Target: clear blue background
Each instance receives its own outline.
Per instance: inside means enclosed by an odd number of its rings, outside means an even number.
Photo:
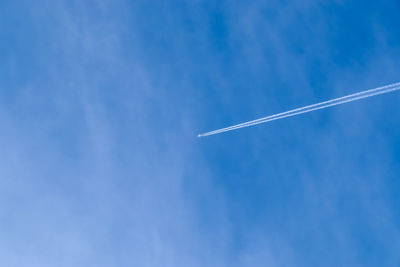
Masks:
[[[211,1],[199,0],[152,1],[104,0],[94,1],[6,0],[0,2],[0,266],[332,266],[400,266],[400,93],[396,92],[341,106],[198,140],[197,134],[309,104],[400,81],[400,3],[396,1],[299,1]]]

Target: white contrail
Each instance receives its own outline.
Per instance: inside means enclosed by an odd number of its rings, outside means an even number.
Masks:
[[[368,90],[327,101],[322,102],[291,110],[273,115],[254,120],[247,122],[216,130],[201,134],[198,135],[198,137],[202,137],[216,134],[254,125],[276,120],[297,115],[325,108],[342,104],[377,95],[388,93],[393,91],[400,90],[400,82]]]

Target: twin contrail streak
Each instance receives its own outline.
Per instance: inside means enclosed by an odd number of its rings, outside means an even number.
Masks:
[[[221,133],[255,125],[276,120],[293,116],[313,111],[346,103],[370,97],[395,91],[400,90],[400,82],[368,90],[334,99],[318,103],[295,109],[269,116],[254,120],[243,123],[220,129],[197,135],[198,137],[202,137]]]

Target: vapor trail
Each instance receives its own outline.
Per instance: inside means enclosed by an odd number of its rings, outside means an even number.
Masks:
[[[273,115],[243,123],[220,129],[197,135],[198,137],[202,137],[216,134],[254,125],[272,121],[301,114],[317,110],[350,102],[365,98],[371,97],[377,95],[388,93],[393,91],[400,90],[400,82],[392,84],[360,92],[345,96],[322,102],[291,110]]]

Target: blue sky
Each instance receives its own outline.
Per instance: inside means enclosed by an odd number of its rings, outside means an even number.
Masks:
[[[0,2],[0,266],[398,266],[400,262],[400,127],[400,93],[394,93],[245,129],[200,139],[196,138],[197,134],[305,105],[399,81],[400,73],[400,4],[396,1],[279,1],[128,1],[124,0],[74,1],[5,1]]]

